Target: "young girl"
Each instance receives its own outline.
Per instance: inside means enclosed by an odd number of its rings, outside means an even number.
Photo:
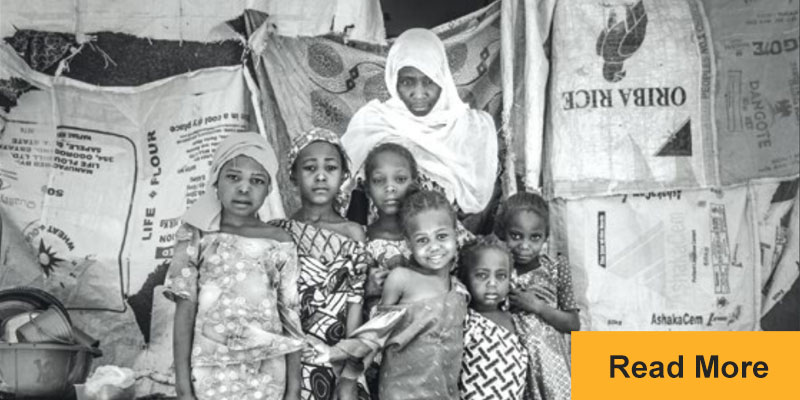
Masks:
[[[569,399],[571,386],[570,369],[570,350],[565,334],[580,329],[577,306],[573,294],[570,268],[566,259],[562,257],[554,259],[542,252],[542,248],[547,239],[549,214],[547,203],[539,195],[522,192],[509,197],[502,206],[498,217],[497,233],[510,246],[514,260],[514,275],[512,279],[512,291],[509,297],[521,335],[530,356],[529,385],[530,397],[534,399]]]
[[[299,289],[301,300],[300,318],[303,331],[312,344],[334,345],[360,325],[366,275],[366,258],[362,243],[365,239],[363,227],[348,221],[334,211],[334,206],[340,187],[349,174],[348,160],[335,133],[324,129],[316,128],[294,139],[289,155],[290,177],[299,190],[302,206],[290,219],[272,222],[277,226],[288,232],[297,246],[300,266]],[[308,357],[302,360],[302,398],[317,400],[338,399],[367,399],[368,395],[365,389],[350,379],[337,380],[337,373],[329,363],[315,362]]]
[[[412,262],[392,269],[384,284],[383,293],[377,316],[353,333],[352,338],[341,342],[321,357],[333,360],[363,358],[382,347],[384,351],[380,369],[379,396],[380,400],[413,399],[459,399],[458,385],[463,341],[463,324],[467,306],[467,292],[455,277],[450,274],[457,252],[454,211],[448,200],[440,192],[422,191],[408,197],[403,205],[401,215],[406,240],[412,254]],[[346,369],[343,374],[359,373]]]
[[[365,162],[365,186],[370,199],[377,209],[378,218],[367,227],[367,243],[366,248],[372,262],[369,273],[369,280],[367,286],[367,309],[380,298],[384,281],[389,272],[397,266],[407,264],[410,252],[405,240],[400,219],[400,209],[404,200],[409,192],[416,191],[416,183],[418,172],[415,160],[407,149],[395,143],[386,143],[376,146],[369,154]]]
[[[511,314],[502,307],[509,293],[513,260],[508,248],[495,237],[486,237],[462,251],[462,267],[460,274],[471,295],[471,302],[465,324],[464,343],[464,352],[461,368],[460,382],[461,400],[497,399],[522,399],[525,391],[527,379],[528,356],[518,336]]]
[[[284,232],[261,221],[256,214],[273,186],[272,179],[277,171],[277,160],[267,142],[256,133],[232,133],[218,146],[213,159],[205,193],[183,216],[183,225],[178,229],[174,255],[165,284],[167,297],[176,302],[174,330],[174,351],[177,395],[179,399],[297,399],[300,392],[300,349],[304,346],[299,318],[299,300],[296,285],[298,272],[295,246]]]

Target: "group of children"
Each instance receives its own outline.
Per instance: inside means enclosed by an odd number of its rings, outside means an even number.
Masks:
[[[378,216],[365,228],[336,213],[340,187],[350,173],[348,158],[335,133],[317,128],[296,138],[289,153],[290,178],[299,191],[302,207],[288,219],[262,222],[256,214],[269,192],[276,187],[277,161],[267,142],[256,133],[231,133],[216,151],[205,195],[184,214],[166,284],[168,296],[176,302],[174,337],[176,388],[179,399],[561,399],[570,397],[570,352],[565,333],[580,329],[567,260],[547,256],[542,250],[548,236],[548,206],[539,195],[519,192],[505,200],[497,214],[495,234],[460,244],[458,223],[451,203],[440,192],[417,189],[418,170],[413,155],[401,145],[386,142],[371,149],[364,166],[364,186]]]

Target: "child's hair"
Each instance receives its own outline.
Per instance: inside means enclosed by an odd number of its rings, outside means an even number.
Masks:
[[[303,147],[304,148],[313,143],[320,142],[324,143],[328,143],[336,149],[340,159],[340,163],[342,168],[343,177],[346,179],[350,174],[348,159],[344,150],[341,146],[331,142],[321,139],[310,142]],[[297,160],[293,159],[290,168],[290,173],[294,173],[297,165]]]
[[[461,262],[459,270],[459,277],[461,281],[466,283],[470,269],[474,267],[480,253],[486,250],[496,250],[501,252],[507,257],[509,268],[513,268],[513,256],[509,247],[495,235],[488,235],[479,238],[461,250],[459,258]]]
[[[456,217],[455,212],[452,206],[445,196],[438,192],[429,190],[421,190],[407,197],[403,202],[400,214],[404,232],[408,235],[409,222],[411,218],[424,211],[434,209],[446,211],[451,218],[454,229],[456,225]]]
[[[369,152],[364,163],[366,181],[364,185],[369,186],[369,178],[376,166],[375,162],[378,155],[385,152],[391,152],[407,160],[410,169],[412,182],[416,182],[419,174],[417,164],[415,159],[409,150],[405,147],[396,143],[387,142],[378,145]]]
[[[288,158],[289,170],[292,175],[295,171],[297,158],[302,149],[315,142],[321,142],[328,143],[336,149],[339,156],[342,167],[343,175],[345,179],[350,176],[350,160],[337,134],[327,129],[323,128],[315,127],[299,135],[293,139],[289,151]]]
[[[547,202],[539,195],[535,193],[525,192],[518,192],[508,198],[502,203],[498,212],[495,224],[495,234],[501,239],[506,240],[505,232],[510,220],[517,213],[521,211],[529,211],[534,213],[543,219],[546,225],[545,232],[549,233],[549,208]]]

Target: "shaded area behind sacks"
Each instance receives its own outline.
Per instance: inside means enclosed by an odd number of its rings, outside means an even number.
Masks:
[[[64,76],[99,86],[135,86],[195,70],[220,66],[237,65],[241,63],[244,49],[240,41],[225,41],[217,43],[207,43],[183,41],[151,40],[130,35],[110,32],[98,32],[90,35],[93,39],[86,43],[81,51],[74,55],[69,61]],[[69,49],[80,46],[75,40],[75,36],[70,34],[23,30],[18,30],[13,37],[4,38],[30,66],[38,71],[52,75],[55,73],[59,62],[71,54]]]

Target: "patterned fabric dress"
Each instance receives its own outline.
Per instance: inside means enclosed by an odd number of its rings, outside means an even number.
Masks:
[[[299,272],[295,245],[262,238],[250,238],[224,233],[203,233],[188,224],[178,229],[174,255],[165,284],[165,295],[173,301],[178,297],[198,302],[191,359],[193,385],[197,399],[261,399],[282,400],[286,384],[285,355],[301,349],[304,345],[299,317],[299,299],[296,284]]]
[[[405,310],[405,316],[393,330],[384,350],[379,379],[379,399],[384,400],[432,400],[459,399],[458,383],[463,349],[463,325],[467,310],[468,293],[461,283],[453,276],[450,291],[437,297],[417,302],[378,307],[378,314],[401,310]]]
[[[566,334],[560,332],[535,314],[521,312],[513,314],[516,326],[530,357],[529,368],[528,399],[544,400],[569,399],[571,395],[571,380],[570,349]],[[519,276],[514,270],[512,276],[512,285],[516,290],[537,287],[548,294],[545,300],[548,305],[563,311],[579,310],[574,298],[569,262],[563,256],[553,260],[545,255],[539,255],[540,267]]]
[[[344,338],[346,333],[347,308],[350,303],[362,303],[366,278],[367,258],[362,244],[336,232],[293,220],[278,220],[271,223],[285,230],[291,235],[297,246],[300,269],[298,284],[301,305],[300,316],[303,331],[311,341],[315,340],[330,345],[334,345]],[[301,398],[305,400],[328,400],[335,398],[337,382],[337,374],[330,364],[320,365],[303,360]],[[368,399],[369,397],[363,385],[359,385],[358,392],[359,399]]]
[[[523,399],[527,381],[528,363],[528,355],[519,338],[516,334],[495,323],[474,310],[470,309],[465,322],[464,345],[464,352],[459,386],[462,400],[518,400]]]

